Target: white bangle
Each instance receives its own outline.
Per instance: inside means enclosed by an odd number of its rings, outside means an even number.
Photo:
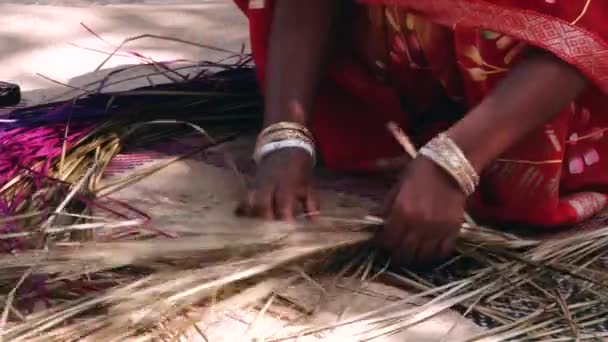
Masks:
[[[283,149],[290,148],[296,148],[304,150],[310,155],[313,161],[313,166],[316,162],[316,158],[315,149],[313,145],[305,141],[296,139],[286,139],[288,140],[283,140],[267,143],[256,149],[256,152],[253,157],[255,162],[258,164],[267,156],[272,153]]]

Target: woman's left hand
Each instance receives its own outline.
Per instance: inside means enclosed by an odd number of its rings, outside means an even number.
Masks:
[[[464,217],[466,199],[462,191],[446,172],[441,169],[428,159],[420,157],[410,163],[400,183],[387,199],[388,219],[386,225],[378,237],[379,243],[382,248],[389,252],[395,262],[408,266],[424,266],[443,260],[451,254]]]

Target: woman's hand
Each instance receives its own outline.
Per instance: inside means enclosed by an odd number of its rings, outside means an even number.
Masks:
[[[463,221],[466,199],[463,193],[456,183],[441,169],[428,159],[420,157],[416,159],[408,166],[401,182],[387,199],[388,218],[387,224],[378,236],[380,246],[389,252],[395,262],[405,265],[411,265],[422,266],[432,264],[448,257],[451,252]]]
[[[307,152],[300,149],[292,148],[280,150],[269,155],[261,162],[257,170],[255,183],[253,188],[239,206],[236,214],[252,217],[257,217],[269,220],[278,220],[293,221],[299,206],[313,219],[318,214],[318,205],[311,184],[313,169],[313,160]]]
[[[275,5],[268,51],[268,66],[265,88],[265,105],[264,122],[266,126],[281,122],[291,122],[305,125],[314,103],[318,85],[325,71],[334,37],[333,30],[335,14],[339,13],[339,1],[317,0],[291,0],[289,1],[277,1]],[[313,161],[307,152],[297,149],[284,149],[267,156],[258,167],[255,184],[237,210],[237,214],[268,219],[293,220],[298,206],[303,205],[305,212],[313,218],[318,209],[311,185]]]
[[[463,152],[478,174],[492,161],[509,148],[556,115],[572,101],[578,97],[587,86],[587,80],[578,70],[550,54],[539,50],[529,50],[491,93],[461,120],[449,129],[448,134]],[[393,198],[389,198],[390,215],[386,226],[379,237],[380,243],[400,263],[423,265],[446,257],[451,251],[463,220],[465,197],[450,176],[426,158],[417,158],[409,167]]]

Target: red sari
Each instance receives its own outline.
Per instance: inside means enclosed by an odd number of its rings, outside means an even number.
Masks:
[[[509,70],[526,46],[534,46],[550,52],[579,69],[594,85],[553,119],[492,163],[483,173],[481,186],[471,202],[474,212],[484,219],[552,227],[574,224],[590,218],[605,208],[608,202],[608,140],[604,134],[608,129],[608,27],[604,20],[608,10],[608,0],[362,0],[354,11],[351,35],[334,59],[317,102],[310,126],[317,140],[320,152],[329,168],[336,170],[373,171],[378,160],[401,154],[400,148],[384,128],[387,121],[397,121],[421,144],[440,129],[444,129],[481,100]],[[273,0],[234,0],[249,18],[252,48],[261,82],[266,72],[267,47],[273,8]]]

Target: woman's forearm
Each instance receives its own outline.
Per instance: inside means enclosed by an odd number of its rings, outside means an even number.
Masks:
[[[587,82],[585,78],[579,71],[552,55],[541,51],[533,51],[522,59],[509,73],[496,89],[462,120],[451,128],[448,133],[462,149],[479,172],[489,163],[527,135],[558,114],[585,89]]]
[[[336,0],[288,0],[286,1],[276,1],[272,30],[270,39],[269,56],[266,86],[265,115],[265,126],[281,121],[290,121],[305,124],[313,105],[318,83],[323,73],[333,32],[332,28]]]

